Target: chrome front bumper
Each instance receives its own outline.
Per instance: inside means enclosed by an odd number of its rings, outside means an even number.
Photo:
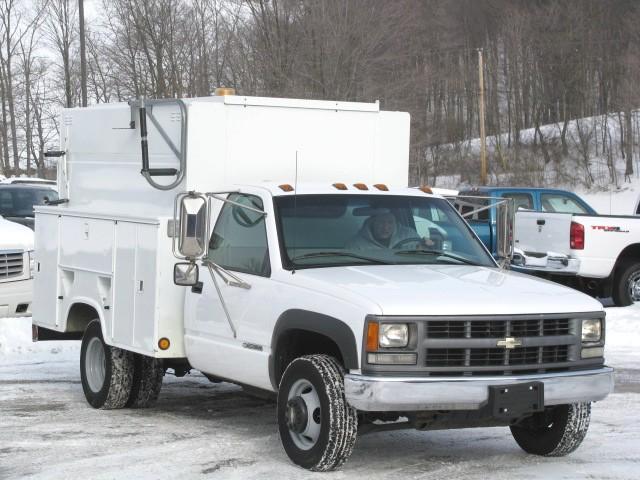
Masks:
[[[578,371],[533,375],[486,377],[447,377],[425,378],[377,377],[349,374],[345,375],[345,393],[348,403],[360,411],[417,411],[440,410],[474,410],[482,408],[488,401],[490,385],[505,385],[537,381],[544,383],[544,397],[545,405],[554,405],[603,400],[613,389],[613,368],[603,367],[593,370]]]

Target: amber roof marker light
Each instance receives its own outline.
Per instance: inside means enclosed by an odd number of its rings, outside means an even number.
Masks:
[[[428,186],[420,186],[419,189],[420,190],[425,193],[429,194],[433,194],[433,193],[432,189]]]
[[[389,191],[389,188],[384,184],[379,183],[377,184],[372,185],[377,189],[381,191]]]
[[[236,95],[236,91],[235,88],[227,87],[219,87],[214,90],[214,95],[217,96],[229,96]]]
[[[368,190],[368,188],[366,184],[362,183],[356,183],[353,185],[356,189],[361,190]]]
[[[294,188],[289,184],[283,184],[279,185],[279,188],[285,192],[289,192],[294,191]]]
[[[332,186],[337,189],[340,190],[346,190],[348,189],[346,185],[347,184],[341,183],[333,183]]]

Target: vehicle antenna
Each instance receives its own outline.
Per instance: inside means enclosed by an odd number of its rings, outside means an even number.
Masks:
[[[296,222],[297,216],[297,199],[298,177],[298,152],[296,149],[295,156],[295,167],[294,190],[294,214],[293,216],[294,222],[293,243],[294,241],[293,252],[293,256],[295,259],[296,254],[295,254],[297,246],[297,226]],[[295,262],[292,262],[292,274],[295,274]]]

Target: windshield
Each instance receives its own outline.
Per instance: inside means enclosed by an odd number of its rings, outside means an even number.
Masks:
[[[0,188],[0,215],[7,217],[34,217],[34,205],[44,205],[45,199],[52,200],[57,200],[58,196],[56,192],[49,188]]]
[[[281,197],[274,199],[278,218],[280,242],[285,268],[295,269],[347,265],[386,264],[469,264],[495,267],[495,263],[451,205],[446,200],[430,197],[370,195],[300,195]]]

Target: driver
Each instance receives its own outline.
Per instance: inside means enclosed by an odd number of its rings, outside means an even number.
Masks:
[[[361,228],[354,238],[349,242],[348,247],[355,249],[380,248],[393,248],[401,242],[410,239],[416,239],[416,244],[419,238],[416,231],[412,229],[398,224],[395,215],[390,212],[382,212],[374,215],[368,218],[363,224]],[[434,242],[428,237],[422,238],[422,244],[428,246],[433,246]]]

